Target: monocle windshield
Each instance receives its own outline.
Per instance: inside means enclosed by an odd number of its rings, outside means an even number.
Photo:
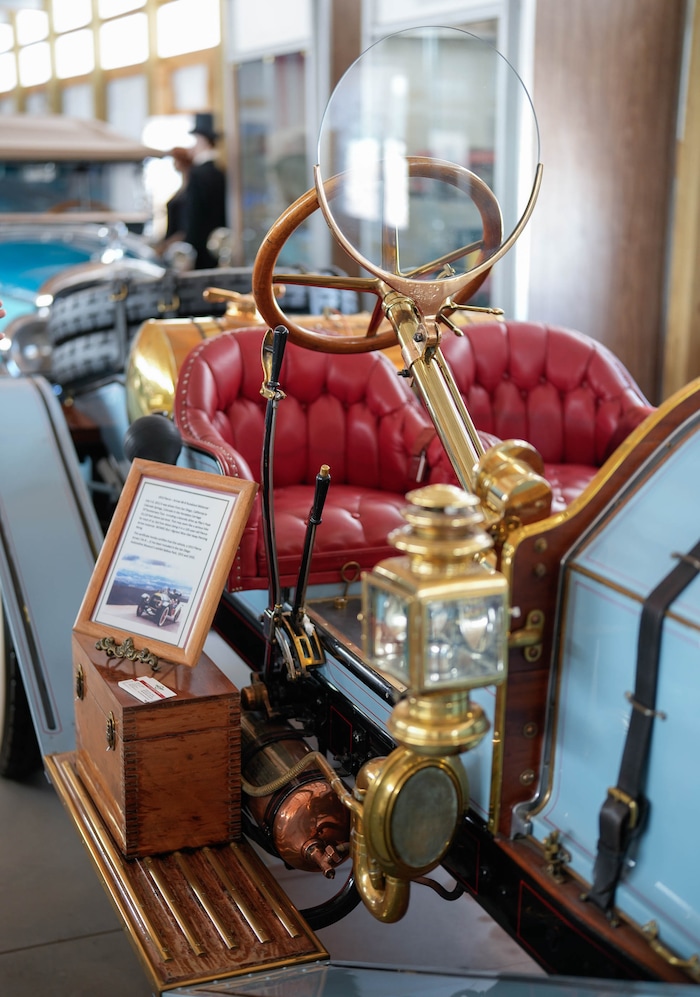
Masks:
[[[431,281],[466,274],[495,255],[515,230],[528,205],[539,159],[539,139],[534,110],[523,82],[507,60],[487,42],[468,32],[448,27],[420,27],[390,35],[369,48],[344,74],[328,104],[320,130],[317,171],[327,190],[332,222],[343,236],[375,269],[413,279]]]

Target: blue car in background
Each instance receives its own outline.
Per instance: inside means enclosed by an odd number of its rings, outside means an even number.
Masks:
[[[143,162],[160,152],[118,134],[103,122],[56,115],[3,115],[0,160],[0,296],[7,314],[1,328],[0,346],[7,365],[8,357],[22,371],[35,372],[41,365],[38,359],[43,351],[42,324],[33,320],[38,310],[51,303],[53,292],[65,282],[98,280],[116,266],[154,276],[164,272],[143,233],[151,215],[144,180]],[[17,373],[12,362],[8,372]]]

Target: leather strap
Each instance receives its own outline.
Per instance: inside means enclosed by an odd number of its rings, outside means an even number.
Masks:
[[[610,916],[613,909],[616,889],[622,872],[626,853],[631,842],[644,828],[650,804],[643,794],[654,720],[666,717],[656,709],[656,702],[662,632],[665,615],[669,607],[700,571],[700,542],[687,554],[672,554],[679,562],[654,589],[645,601],[642,610],[638,638],[636,676],[634,693],[626,696],[633,705],[616,786],[610,788],[599,815],[599,836],[592,888],[586,896]]]

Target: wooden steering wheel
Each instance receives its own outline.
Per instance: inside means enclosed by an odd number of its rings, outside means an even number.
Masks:
[[[390,273],[383,279],[376,277],[332,277],[309,274],[275,274],[275,267],[282,249],[295,230],[320,207],[316,189],[312,188],[291,205],[272,226],[257,253],[252,276],[252,290],[259,311],[270,327],[285,325],[292,342],[315,351],[335,353],[358,353],[388,348],[396,344],[396,336],[393,330],[378,331],[383,316],[382,299],[393,283]],[[478,250],[478,257],[472,268],[460,278],[458,291],[451,296],[456,304],[465,304],[487,277],[490,267],[470,279],[469,273],[496,252],[502,241],[502,219],[498,201],[486,183],[465,167],[425,157],[408,157],[409,176],[437,179],[458,188],[469,196],[479,210],[484,232],[478,243],[468,247],[462,247],[420,268],[422,274],[435,270],[472,251]],[[370,318],[364,336],[338,336],[321,329],[316,330],[305,328],[288,318],[281,309],[275,296],[274,285],[279,283],[327,287],[373,293],[379,298]],[[343,174],[331,179],[324,184],[325,196],[329,202],[338,191]],[[432,284],[443,284],[444,280],[439,279]]]

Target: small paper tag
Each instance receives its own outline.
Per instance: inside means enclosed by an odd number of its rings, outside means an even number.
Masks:
[[[129,679],[120,681],[118,685],[128,693],[143,702],[152,702],[176,696],[175,692],[162,684],[161,682],[154,678],[149,676],[145,676],[137,679]]]

